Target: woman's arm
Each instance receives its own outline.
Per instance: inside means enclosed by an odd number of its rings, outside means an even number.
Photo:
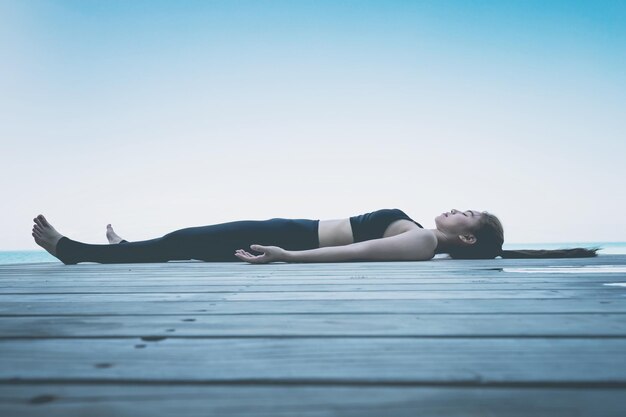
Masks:
[[[308,250],[296,251],[285,250],[279,247],[273,246],[251,245],[252,250],[263,252],[263,255],[253,255],[241,249],[235,252],[236,257],[250,263],[268,263],[277,261],[292,262],[338,262],[361,261],[418,261],[432,259],[437,243],[435,236],[430,232],[422,230],[414,230],[391,237],[376,239],[340,246],[326,247]]]
[[[412,261],[427,260],[433,258],[436,245],[436,238],[432,233],[421,230],[415,230],[402,233],[393,237],[375,239],[342,246],[335,246],[299,251],[285,251],[285,262],[334,262],[357,261]]]

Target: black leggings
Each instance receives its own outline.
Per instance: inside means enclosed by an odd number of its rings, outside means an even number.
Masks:
[[[123,241],[118,244],[87,244],[64,237],[59,240],[56,249],[57,257],[65,264],[75,264],[81,262],[112,263],[132,263],[165,262],[172,260],[200,260],[208,262],[243,262],[233,254],[239,248],[254,254],[262,254],[249,248],[253,244],[279,246],[288,250],[302,250],[319,248],[318,232],[319,220],[274,218],[266,220],[244,220],[205,226],[184,228],[154,239],[132,242]]]

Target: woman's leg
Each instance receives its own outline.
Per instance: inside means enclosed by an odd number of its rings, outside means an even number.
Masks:
[[[305,250],[319,247],[318,230],[319,220],[274,218],[262,221],[254,220],[237,221],[213,225],[187,228],[174,231],[159,238],[141,241],[105,245],[97,244],[87,244],[63,237],[57,242],[56,255],[64,264],[75,264],[81,262],[120,263],[166,262],[170,260],[201,260],[209,262],[242,262],[234,254],[234,250],[242,248],[252,252],[250,244],[272,245],[279,246],[289,250]]]
[[[87,244],[70,239],[64,236],[58,242],[56,248],[56,255],[64,264],[76,264],[82,262],[113,263],[135,263],[158,262],[165,262],[176,259],[191,259],[186,257],[177,258],[175,250],[170,243],[163,237],[148,240],[118,244]]]

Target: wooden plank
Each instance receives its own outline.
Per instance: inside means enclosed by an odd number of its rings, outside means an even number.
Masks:
[[[252,301],[240,300],[190,301],[186,300],[168,301],[149,301],[137,302],[132,299],[124,302],[113,299],[98,303],[61,297],[59,301],[51,302],[23,302],[5,301],[0,304],[0,316],[12,316],[65,315],[78,316],[101,315],[113,316],[120,315],[183,315],[204,313],[237,314],[287,314],[349,313],[354,314],[372,313],[381,314],[465,314],[523,313],[528,314],[551,313],[583,313],[587,314],[626,313],[626,304],[623,299],[605,298],[582,299],[578,298],[534,299],[448,299],[392,300],[317,300],[258,300]]]
[[[334,269],[343,268],[359,268],[372,266],[386,268],[390,265],[396,267],[407,267],[417,269],[426,269],[434,267],[443,268],[471,267],[476,268],[517,265],[521,264],[534,266],[543,265],[593,265],[617,263],[626,264],[626,255],[612,254],[602,254],[596,257],[588,258],[520,259],[506,259],[470,260],[457,260],[438,258],[428,261],[415,262],[411,261],[389,262],[359,262],[325,263],[314,264]],[[51,266],[59,269],[63,268],[67,269],[102,265],[95,263],[83,263],[76,265],[64,265],[59,261],[24,264],[5,264],[0,267],[10,269],[19,268],[23,266],[45,268]],[[207,265],[249,266],[249,264],[242,262],[223,262],[209,263],[193,260],[187,261],[172,261],[161,264],[176,267],[181,266],[188,269],[203,268]],[[127,269],[130,265],[138,268],[156,264],[146,263],[128,264],[107,264],[107,266],[119,269]],[[314,265],[312,264],[299,264],[277,263],[272,265],[283,267],[306,265]]]
[[[470,385],[523,383],[528,385],[539,384],[626,387],[626,364],[623,360],[626,344],[624,339],[564,339],[468,338],[438,339],[395,337],[373,338],[350,337],[338,338],[233,338],[187,339],[167,338],[152,342],[140,339],[58,339],[0,340],[0,381],[58,382],[87,381],[150,381],[173,382],[278,381],[282,382],[331,381],[335,383],[365,381],[377,383],[398,382],[409,384],[431,384],[449,383]]]
[[[101,288],[109,290],[126,289],[154,288],[162,292],[170,292],[176,289],[183,291],[189,291],[217,289],[234,287],[255,290],[263,289],[274,291],[283,288],[291,288],[318,289],[337,285],[349,288],[358,288],[364,285],[376,288],[387,286],[405,289],[410,286],[418,290],[424,289],[464,287],[477,289],[479,285],[484,285],[490,288],[511,288],[518,285],[522,288],[536,285],[546,288],[550,285],[559,287],[574,288],[581,286],[600,285],[619,282],[626,284],[626,277],[613,278],[604,276],[596,277],[566,278],[546,278],[538,277],[511,279],[483,278],[465,278],[457,279],[444,277],[440,278],[374,278],[370,279],[344,278],[328,279],[316,281],[300,279],[296,276],[286,279],[232,279],[228,278],[218,279],[191,279],[174,276],[166,279],[121,280],[116,278],[97,280],[66,280],[62,279],[29,281],[16,281],[0,280],[0,294],[8,294],[16,292],[43,292],[74,291],[82,288],[86,289]]]
[[[194,261],[171,262],[155,264],[107,264],[83,263],[76,265],[64,265],[59,262],[43,263],[23,265],[0,265],[0,275],[7,273],[17,274],[32,270],[44,270],[49,273],[59,272],[65,274],[77,273],[75,274],[97,273],[108,271],[119,273],[126,271],[135,273],[154,270],[156,265],[162,271],[172,270],[179,271],[183,270],[200,272],[215,271],[241,272],[245,274],[288,273],[294,270],[323,274],[327,272],[334,273],[344,273],[348,271],[387,271],[392,270],[396,273],[423,271],[457,271],[467,273],[477,269],[491,270],[495,268],[544,267],[582,267],[587,266],[610,265],[622,266],[626,265],[626,255],[602,255],[594,258],[529,259],[460,260],[453,260],[437,259],[425,262],[356,262],[334,263],[309,263],[299,264],[277,263],[265,265],[253,265],[241,262],[215,263],[209,263]]]
[[[192,261],[153,263],[136,263],[114,264],[82,263],[75,265],[64,265],[60,263],[46,263],[10,265],[0,264],[0,271],[19,273],[25,270],[44,270],[61,273],[93,273],[104,270],[122,273],[133,272],[140,272],[153,269],[156,264],[161,271],[168,270],[195,272],[216,272],[220,271],[233,273],[242,272],[263,274],[268,273],[288,273],[295,270],[318,270],[323,273],[342,273],[348,271],[384,271],[393,270],[399,273],[409,271],[417,272],[448,271],[468,271],[477,270],[488,271],[524,267],[539,268],[572,267],[579,268],[605,266],[623,266],[626,262],[626,255],[613,255],[608,257],[591,258],[549,259],[492,260],[478,261],[462,260],[446,261],[434,260],[423,262],[349,262],[327,263],[274,263],[262,265],[254,265],[243,262],[196,262]]]
[[[31,282],[36,283],[47,282],[78,282],[90,280],[99,281],[107,281],[111,280],[122,282],[166,281],[174,277],[179,277],[183,280],[203,282],[219,282],[245,280],[256,280],[260,282],[288,282],[295,279],[300,279],[303,283],[334,282],[338,280],[368,280],[379,281],[383,279],[402,282],[408,279],[427,280],[458,280],[463,281],[477,279],[497,279],[505,281],[544,279],[552,280],[563,279],[577,279],[581,280],[605,277],[615,278],[624,277],[626,273],[607,270],[596,270],[586,273],[569,273],[561,272],[549,273],[544,269],[538,270],[534,273],[526,272],[530,269],[520,269],[521,272],[495,271],[472,270],[468,271],[442,271],[432,270],[423,272],[407,271],[400,273],[394,270],[384,271],[351,271],[317,274],[313,271],[289,271],[289,273],[274,273],[260,274],[230,273],[226,271],[216,271],[190,272],[183,270],[161,270],[157,263],[154,271],[120,273],[104,270],[94,274],[62,273],[53,274],[46,271],[34,270],[21,274],[0,274],[0,282]]]
[[[510,283],[543,281],[550,282],[593,282],[605,279],[622,280],[626,274],[611,274],[607,273],[587,274],[515,274],[511,273],[477,274],[434,273],[430,274],[388,274],[381,272],[375,275],[371,274],[356,273],[315,276],[294,272],[288,275],[251,276],[220,274],[205,274],[191,275],[176,271],[171,271],[167,274],[138,274],[133,276],[113,274],[100,274],[93,276],[59,274],[54,276],[46,273],[34,272],[30,275],[16,276],[0,276],[0,283],[8,285],[36,285],[44,283],[58,283],[77,284],[89,282],[114,283],[168,283],[186,282],[198,284],[207,283],[228,283],[237,284],[243,282],[251,282],[274,284],[289,284],[346,283],[362,282],[373,283],[405,283],[409,282],[424,283],[446,282],[455,283],[464,283],[478,281]]]
[[[456,337],[626,337],[626,314],[479,314],[440,315],[398,314],[392,316],[376,314],[286,314],[276,315],[259,313],[235,315],[229,314],[210,314],[203,313],[186,316],[87,316],[76,317],[58,316],[34,317],[0,317],[0,339],[16,338],[61,337],[73,338],[90,337],[136,337],[150,335],[185,337],[220,337],[229,336],[246,337],[271,336],[276,337],[299,336],[361,336]]]
[[[274,301],[283,300],[287,301],[322,300],[418,300],[435,299],[439,300],[460,299],[541,299],[594,298],[623,300],[625,288],[605,286],[585,290],[552,289],[548,290],[519,289],[501,290],[474,290],[393,291],[378,290],[370,291],[365,290],[353,291],[310,291],[244,292],[162,293],[157,292],[125,294],[120,293],[76,294],[71,295],[71,301],[100,303],[117,302],[179,301],[192,302],[213,302],[222,300],[243,301]],[[51,302],[67,300],[70,296],[62,294],[22,294],[0,295],[0,303],[7,301],[32,303]]]
[[[463,283],[459,284],[446,282],[424,283],[407,283],[397,284],[380,282],[375,284],[367,283],[350,283],[346,284],[334,283],[325,284],[319,283],[296,284],[292,283],[275,285],[255,283],[251,282],[238,284],[209,284],[195,285],[187,283],[175,284],[170,282],[159,285],[151,283],[132,283],[110,286],[106,284],[84,283],[69,286],[49,285],[40,283],[36,286],[21,287],[4,285],[0,289],[0,302],[6,295],[37,294],[67,294],[69,298],[77,294],[122,294],[155,293],[183,294],[190,293],[215,293],[244,292],[248,293],[277,292],[283,293],[294,292],[324,292],[393,291],[412,292],[435,291],[465,291],[469,292],[482,291],[517,291],[521,292],[539,290],[586,290],[607,289],[603,282],[579,282],[561,283],[557,282],[543,283],[515,283],[487,282]],[[608,289],[612,292],[626,294],[626,287],[616,286]],[[612,280],[604,280],[608,283]]]
[[[626,390],[621,389],[545,388],[458,387],[368,386],[271,385],[265,386],[245,385],[167,385],[34,385],[0,385],[0,415],[30,417],[36,416],[62,417],[83,415],[93,417],[117,417],[203,416],[253,416],[257,417],[292,416],[314,417],[343,415],[373,417],[388,416],[496,416],[508,417],[549,416],[559,417],[586,416],[621,417],[626,414]]]
[[[182,275],[199,277],[212,276],[235,277],[286,277],[298,275],[312,279],[353,275],[379,276],[382,274],[390,276],[471,276],[477,275],[494,276],[518,276],[522,274],[533,274],[537,273],[555,275],[596,274],[624,274],[624,265],[589,265],[577,267],[563,265],[558,268],[545,265],[535,267],[523,264],[511,265],[511,267],[475,268],[439,268],[435,267],[427,269],[397,268],[393,265],[389,265],[385,268],[375,267],[373,262],[371,268],[341,268],[339,263],[337,268],[329,269],[325,268],[323,264],[284,264],[280,264],[258,265],[239,265],[204,263],[204,268],[188,269],[180,267],[179,264],[162,263],[158,264],[148,264],[151,268],[144,266],[137,268],[135,263],[130,268],[122,270],[116,268],[112,265],[99,265],[101,264],[66,266],[58,268],[53,266],[41,267],[24,267],[17,269],[9,269],[0,265],[0,277],[18,278],[32,276],[41,276],[43,271],[49,277],[67,276],[76,277],[118,276],[122,277],[153,276],[167,276],[173,273]]]
[[[592,273],[579,274],[563,273],[522,273],[504,272],[496,268],[480,269],[466,269],[460,268],[448,270],[433,268],[425,270],[401,269],[390,266],[386,269],[373,268],[365,271],[359,270],[333,270],[326,272],[322,269],[312,269],[311,264],[290,265],[291,270],[281,271],[274,265],[244,265],[240,268],[232,270],[223,266],[217,268],[207,262],[207,268],[191,270],[183,268],[174,268],[165,264],[147,264],[151,267],[142,266],[139,271],[132,270],[124,272],[113,267],[117,265],[101,265],[95,264],[85,270],[81,268],[71,269],[39,268],[27,268],[17,269],[13,272],[0,268],[0,282],[8,284],[31,282],[35,284],[49,281],[84,282],[90,280],[106,282],[143,282],[149,280],[161,280],[166,282],[174,277],[179,281],[196,280],[200,282],[215,281],[256,280],[263,283],[273,280],[281,280],[285,282],[296,280],[300,283],[306,283],[307,280],[315,283],[324,281],[333,282],[343,279],[376,280],[380,281],[396,279],[403,280],[411,279],[438,280],[461,280],[465,282],[476,279],[511,280],[540,280],[577,279],[581,280],[604,279],[616,280],[624,277],[624,272],[610,272],[610,270],[596,270]],[[260,274],[245,267],[270,268],[268,272]],[[312,264],[317,266],[322,264]]]

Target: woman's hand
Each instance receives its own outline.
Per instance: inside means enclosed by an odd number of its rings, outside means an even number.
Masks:
[[[278,261],[284,261],[286,258],[286,252],[282,247],[273,246],[251,245],[250,248],[263,254],[259,255],[253,255],[247,252],[242,249],[235,251],[235,256],[242,260],[246,262],[257,264],[261,264],[273,262]]]

